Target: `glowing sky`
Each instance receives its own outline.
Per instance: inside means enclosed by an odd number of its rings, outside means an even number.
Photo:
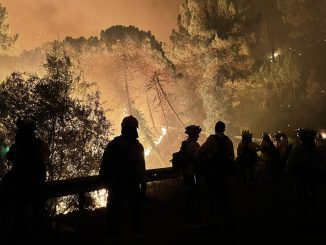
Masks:
[[[144,30],[151,30],[158,40],[168,42],[172,29],[176,29],[177,25],[177,17],[181,0],[0,0],[1,4],[6,7],[9,15],[8,19],[12,33],[18,33],[20,36],[17,44],[18,50],[36,47],[46,42],[57,38],[62,39],[67,36],[77,37],[82,36],[88,37],[92,35],[98,36],[101,30],[117,24],[126,25],[134,25]]]

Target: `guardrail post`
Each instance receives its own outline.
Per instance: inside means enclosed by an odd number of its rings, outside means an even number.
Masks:
[[[85,193],[81,192],[78,195],[78,204],[79,212],[80,214],[84,214],[85,212],[86,197]]]

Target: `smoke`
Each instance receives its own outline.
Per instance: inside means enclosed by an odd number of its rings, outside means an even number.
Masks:
[[[8,18],[12,33],[18,33],[20,36],[17,48],[20,50],[33,48],[47,42],[56,39],[62,39],[67,36],[79,37],[80,36],[98,36],[100,31],[114,25],[133,25],[145,30],[151,30],[158,40],[163,41],[167,41],[172,29],[175,29],[177,25],[177,17],[179,10],[180,0],[109,0],[58,0],[54,1],[50,0],[1,0],[2,5],[6,6],[8,13]]]

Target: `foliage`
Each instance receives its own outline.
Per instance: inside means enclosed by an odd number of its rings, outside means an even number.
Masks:
[[[237,22],[240,18],[232,1],[193,1],[184,1],[180,13],[179,21],[180,33],[174,32],[171,38],[174,44],[173,51],[173,59],[176,64],[181,66],[184,72],[193,78],[188,85],[195,88],[199,97],[202,101],[202,110],[206,113],[205,118],[202,119],[207,133],[211,132],[217,120],[230,121],[229,113],[231,104],[228,100],[224,86],[228,82],[236,83],[238,79],[242,79],[250,74],[251,69],[253,62],[249,55],[246,39],[239,36],[240,23]]]
[[[277,6],[283,14],[282,18],[284,22],[292,27],[290,34],[290,36],[294,38],[298,38],[308,36],[313,33],[322,35],[325,34],[326,29],[320,28],[326,26],[326,19],[325,15],[326,11],[326,4],[324,1],[314,0],[303,0],[299,1],[293,0],[277,0]]]
[[[292,1],[282,0],[276,1],[212,0],[206,1],[190,0],[181,3],[180,14],[178,19],[179,31],[173,31],[171,38],[173,45],[170,55],[178,70],[183,73],[184,85],[192,87],[196,91],[189,100],[187,104],[191,104],[195,97],[205,114],[202,118],[206,133],[211,132],[217,120],[223,120],[231,124],[226,128],[233,129],[233,134],[238,134],[242,128],[250,127],[259,131],[280,129],[293,132],[293,128],[303,126],[321,127],[323,110],[320,105],[325,102],[324,82],[326,74],[320,65],[326,62],[325,52],[326,44],[320,40],[325,40],[325,4],[321,1]],[[308,119],[307,114],[312,108],[319,112],[314,113],[314,124]]]
[[[2,54],[10,49],[11,47],[16,41],[18,37],[18,35],[10,36],[9,33],[9,26],[6,21],[7,21],[7,13],[8,15],[6,8],[1,5],[1,2],[0,4],[0,54]]]
[[[42,77],[30,74],[18,73],[12,73],[1,86],[0,97],[2,112],[0,116],[1,137],[6,138],[6,144],[12,143],[14,139],[15,129],[15,122],[17,118],[34,116],[37,120],[39,129],[38,132],[43,139],[48,143],[51,153],[50,160],[47,167],[48,173],[47,180],[54,180],[93,174],[97,172],[103,149],[107,143],[110,125],[105,116],[105,112],[102,108],[100,102],[100,96],[98,91],[94,91],[94,85],[83,80],[79,72],[75,71],[74,62],[67,54],[62,44],[55,42],[53,49],[46,54],[46,61],[44,65],[45,71],[45,75]]]
[[[119,42],[126,43],[126,44],[132,40],[133,45],[136,49],[140,50],[144,48],[144,44],[148,50],[155,51],[160,54],[156,56],[160,56],[167,61],[164,61],[168,63],[172,66],[174,65],[165,57],[165,53],[162,47],[162,43],[158,42],[155,38],[150,31],[147,32],[139,30],[137,27],[132,26],[124,27],[126,26],[116,25],[118,26],[113,26],[101,32],[100,36],[102,41],[104,41],[106,45],[108,50],[112,50]]]
[[[325,82],[326,74],[324,67],[326,56],[325,2],[316,0],[205,0],[183,0],[180,7],[180,14],[178,18],[178,29],[171,34],[172,47],[157,41],[151,32],[145,32],[133,26],[114,26],[102,31],[99,37],[75,38],[67,37],[63,42],[81,58],[79,65],[85,70],[93,72],[95,79],[105,92],[115,93],[113,104],[118,106],[113,117],[118,124],[126,113],[140,113],[143,122],[147,140],[152,142],[155,137],[159,135],[158,124],[168,128],[168,135],[179,134],[182,123],[203,125],[205,134],[211,133],[217,120],[223,120],[228,124],[226,129],[237,135],[243,128],[249,127],[258,134],[266,130],[285,130],[292,132],[295,127],[303,126],[324,127]],[[40,51],[31,51],[20,56],[27,62],[33,55],[40,57]],[[25,62],[17,62],[12,58],[3,63],[3,67],[10,63],[19,65]],[[83,73],[73,75],[82,79]],[[157,84],[162,85],[162,90],[158,89]],[[33,81],[33,77],[24,78]]]

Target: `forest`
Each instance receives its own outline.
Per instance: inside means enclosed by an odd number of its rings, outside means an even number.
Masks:
[[[140,123],[140,140],[145,146],[146,168],[169,167],[172,153],[180,147],[180,142],[185,138],[184,129],[186,125],[197,124],[203,128],[201,140],[213,133],[215,123],[219,120],[226,122],[228,134],[234,141],[243,129],[249,128],[258,139],[264,131],[273,132],[280,130],[294,136],[294,130],[300,127],[310,127],[320,131],[326,128],[325,106],[326,52],[326,1],[314,0],[183,0],[180,6],[177,30],[171,30],[170,43],[161,42],[148,30],[142,30],[135,26],[111,26],[99,31],[99,36],[73,38],[67,37],[49,42],[39,47],[15,55],[12,51],[19,36],[10,32],[6,7],[0,4],[0,141],[1,153],[0,174],[4,174],[9,168],[4,158],[4,154],[14,139],[16,119],[20,117],[35,117],[38,122],[38,133],[50,146],[51,155],[47,167],[47,181],[97,174],[103,151],[108,141],[120,133],[120,122],[124,116],[131,114],[137,117]]]

